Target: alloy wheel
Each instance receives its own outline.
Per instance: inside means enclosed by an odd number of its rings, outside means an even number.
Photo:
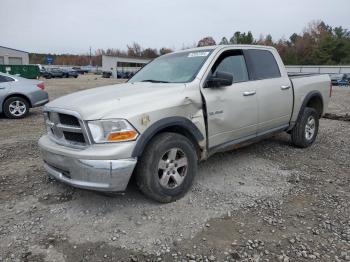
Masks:
[[[159,181],[162,187],[169,189],[173,189],[181,185],[185,178],[187,173],[188,167],[188,158],[182,150],[178,148],[172,148],[164,153],[160,160],[158,164],[158,171]]]

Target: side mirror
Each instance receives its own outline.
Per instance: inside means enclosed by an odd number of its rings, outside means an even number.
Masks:
[[[233,81],[233,75],[229,73],[221,71],[218,71],[208,79],[206,85],[209,88],[217,88],[221,87],[228,86],[232,85]]]

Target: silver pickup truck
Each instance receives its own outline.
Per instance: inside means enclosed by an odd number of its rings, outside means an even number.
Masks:
[[[298,147],[304,148],[309,146],[316,140],[319,124],[319,119],[326,110],[331,93],[330,79],[328,75],[306,75],[288,76],[278,52],[273,47],[241,45],[230,45],[190,49],[165,55],[153,60],[126,83],[87,90],[64,96],[45,105],[44,112],[47,134],[41,137],[39,141],[45,167],[49,175],[60,181],[76,187],[107,192],[119,192],[125,190],[133,173],[140,189],[148,197],[160,202],[170,202],[181,198],[190,188],[197,171],[197,163],[220,151],[230,150],[278,132],[286,132],[290,134],[292,143]]]

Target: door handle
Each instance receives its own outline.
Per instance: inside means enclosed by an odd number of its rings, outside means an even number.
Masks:
[[[281,90],[287,90],[292,86],[288,85],[282,85],[281,88]]]
[[[256,91],[245,91],[244,93],[243,91],[243,96],[251,96],[256,94]]]

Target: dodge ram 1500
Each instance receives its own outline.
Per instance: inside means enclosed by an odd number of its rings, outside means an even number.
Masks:
[[[330,79],[328,75],[299,75],[289,76],[277,51],[273,47],[244,45],[229,45],[198,48],[171,53],[155,59],[144,67],[126,83],[82,91],[58,98],[45,106],[44,111],[47,134],[42,136],[39,141],[45,168],[48,174],[58,180],[76,187],[107,192],[119,192],[125,190],[133,173],[140,189],[148,197],[160,202],[170,202],[181,198],[190,188],[197,171],[197,163],[220,151],[230,150],[278,132],[286,132],[290,134],[292,143],[299,148],[309,147],[315,141],[319,126],[319,118],[325,113],[331,94]]]

